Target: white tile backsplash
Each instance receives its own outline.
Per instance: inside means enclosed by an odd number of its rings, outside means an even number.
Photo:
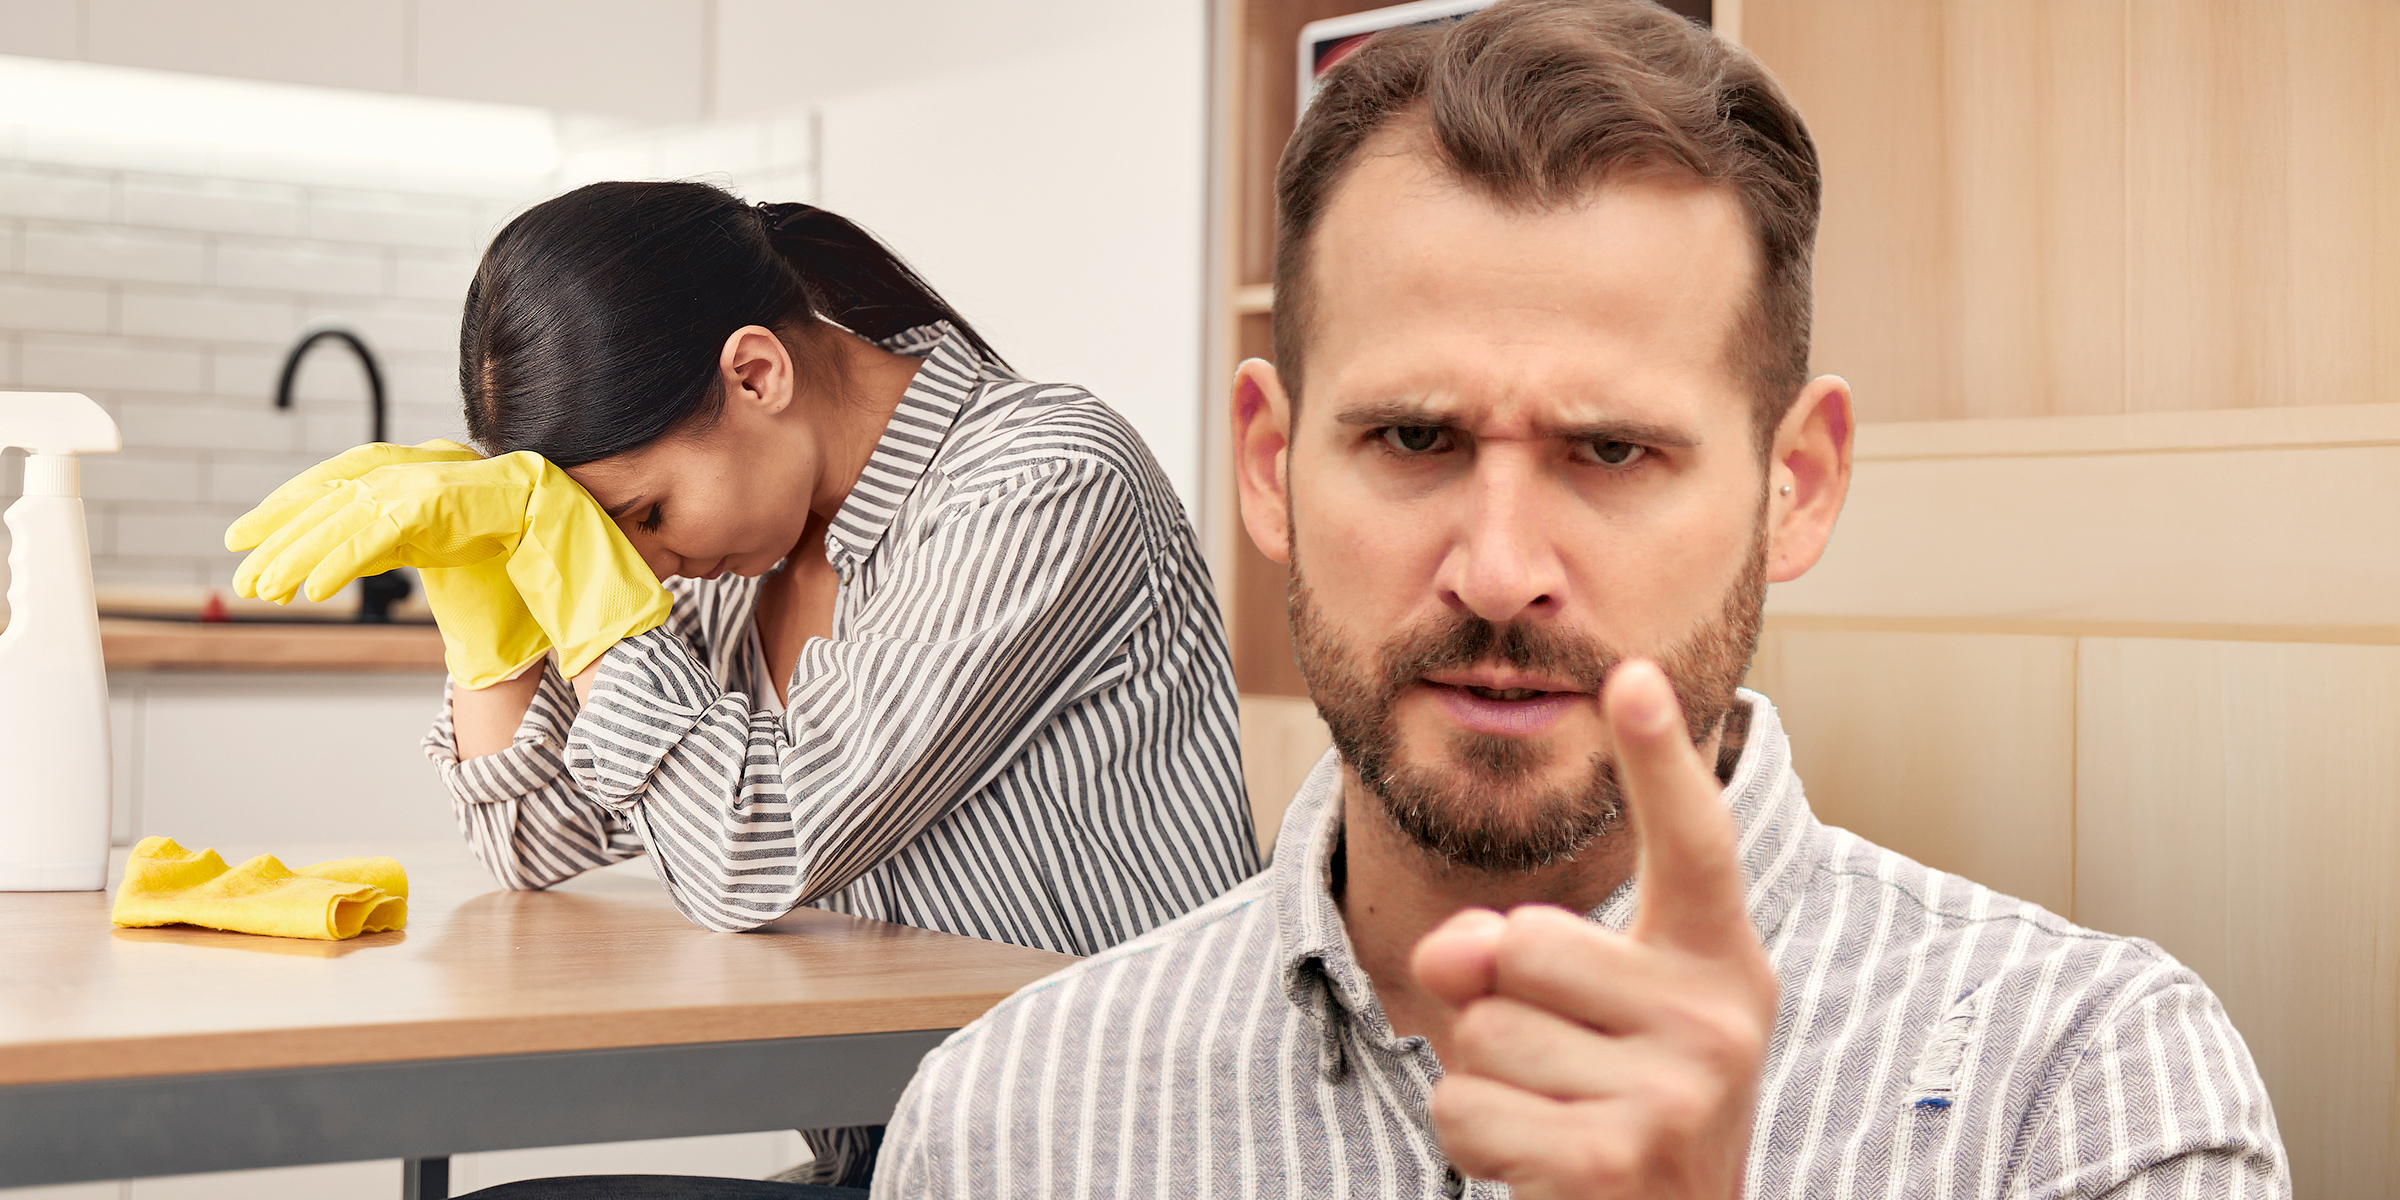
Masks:
[[[27,333],[21,340],[19,379],[24,387],[43,390],[172,392],[195,393],[202,391],[207,369],[207,351],[185,344],[136,341],[132,339]]]
[[[465,253],[446,253],[422,250],[402,250],[393,255],[393,294],[407,298],[442,301],[455,308],[461,303],[477,267],[479,255]]]
[[[173,448],[186,450],[297,451],[297,427],[291,417],[275,412],[266,400],[238,405],[215,399],[162,397],[146,397],[124,401],[116,413],[125,444],[129,447]],[[87,501],[113,499],[86,492]],[[296,473],[308,464],[297,461],[289,473]]]
[[[0,277],[0,328],[25,331],[105,334],[110,331],[112,292],[106,285],[40,278]]]
[[[462,282],[459,299],[444,301],[403,299],[328,298],[308,301],[303,308],[308,322],[337,322],[356,330],[376,354],[379,362],[396,353],[418,351],[445,357],[455,355],[464,289]]]
[[[206,269],[206,242],[195,234],[105,227],[28,223],[22,235],[22,268],[27,274],[154,282],[198,284],[204,281]]]
[[[467,200],[378,193],[319,193],[308,206],[307,233],[312,237],[335,241],[447,249],[489,240],[480,207]]]
[[[34,169],[24,164],[9,164],[10,169],[0,172],[0,214],[72,221],[106,222],[113,219],[114,183],[107,174]]]
[[[482,249],[502,225],[534,201],[589,179],[703,177],[727,183],[753,199],[806,199],[813,195],[814,122],[806,110],[639,130],[584,149],[549,177],[185,142],[132,134],[72,133],[0,123],[0,388],[85,391],[118,417],[126,449],[117,457],[94,456],[84,475],[98,581],[105,583],[224,583],[238,558],[221,549],[223,524],[310,463],[364,440],[369,432],[364,375],[344,347],[320,343],[295,380],[296,412],[276,412],[271,402],[286,351],[311,323],[336,320],[358,330],[377,356],[387,390],[387,437],[408,442],[465,435],[456,379],[458,316]],[[12,476],[0,481],[0,505],[16,495]]]
[[[202,461],[187,454],[170,451],[129,450],[122,453],[86,456],[80,467],[86,496],[106,496],[115,500],[191,504],[207,499]]]
[[[249,505],[203,505],[190,503],[170,506],[129,501],[115,504],[113,553],[139,558],[158,558],[191,553],[195,547],[210,547],[221,553],[225,527]]]
[[[120,291],[120,332],[129,336],[282,345],[298,325],[302,305],[286,295],[255,296],[200,289],[170,289],[128,285]]]
[[[215,241],[214,282],[221,286],[287,291],[296,293],[377,296],[386,293],[389,253],[379,248],[283,240],[268,241],[222,237]]]
[[[123,219],[130,225],[276,237],[297,236],[300,232],[305,192],[291,185],[212,179],[198,180],[147,176],[127,179],[121,190]]]
[[[203,469],[203,499],[216,504],[251,505],[263,498],[291,477],[290,458],[283,455],[250,455],[230,453],[210,455]]]

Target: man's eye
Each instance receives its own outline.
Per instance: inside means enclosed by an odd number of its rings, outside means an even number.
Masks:
[[[1587,444],[1594,460],[1605,466],[1621,468],[1629,466],[1639,461],[1646,453],[1646,447],[1633,443],[1621,441],[1598,441]]]
[[[1438,448],[1444,439],[1445,430],[1438,426],[1399,426],[1386,428],[1383,433],[1384,440],[1391,446],[1406,453],[1417,454],[1429,452]]]

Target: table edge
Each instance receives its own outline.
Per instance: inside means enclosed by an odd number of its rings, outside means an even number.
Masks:
[[[953,1030],[967,1025],[1014,992],[1008,989],[910,997],[648,1009],[218,1032],[22,1043],[0,1047],[0,1087],[570,1052],[771,1040],[835,1035]]]

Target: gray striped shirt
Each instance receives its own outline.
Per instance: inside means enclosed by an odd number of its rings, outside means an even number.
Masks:
[[[1750,1197],[2288,1197],[2288,1173],[2267,1097],[2246,1048],[2205,984],[2151,943],[2086,931],[2040,908],[1918,864],[1812,818],[1772,705],[1747,692],[1753,718],[1725,794],[1739,822],[1749,907],[1781,980],[1781,1012],[1761,1084],[1745,1189]],[[929,1055],[893,1118],[874,1181],[876,1197],[1360,1197],[1503,1196],[1507,1188],[1452,1176],[1427,1118],[1428,1094],[1442,1069],[1422,1037],[1395,1038],[1349,945],[1327,871],[1340,836],[1339,769],[1330,752],[1291,804],[1271,868],[1203,909],[1026,988]],[[1591,916],[1614,929],[1629,924],[1636,885],[1628,883]]]
[[[943,324],[886,343],[925,360],[825,540],[840,581],[831,639],[810,639],[800,651],[783,704],[774,705],[754,620],[755,579],[676,580],[669,623],[618,645],[604,659],[586,708],[552,666],[509,750],[458,762],[446,708],[427,739],[472,848],[505,885],[532,889],[646,851],[681,911],[710,930],[749,929],[805,903],[948,932],[1078,954],[1094,953],[1194,908],[1257,869],[1254,833],[1240,778],[1234,682],[1209,579],[1181,505],[1131,426],[1080,388],[1025,382],[982,360]]]

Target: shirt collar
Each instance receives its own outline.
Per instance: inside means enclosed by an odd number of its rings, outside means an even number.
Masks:
[[[979,386],[1007,376],[985,361],[948,321],[913,328],[879,343],[885,349],[923,359],[859,478],[827,528],[827,558],[844,579],[875,550],[904,501],[929,469],[945,438]]]
[[[1276,903],[1279,962],[1286,993],[1298,1007],[1325,1022],[1330,1038],[1338,1008],[1365,1021],[1369,1035],[1388,1041],[1389,1028],[1368,978],[1356,962],[1340,912],[1330,893],[1332,858],[1341,836],[1341,772],[1338,752],[1328,751],[1298,790],[1285,815],[1270,869],[1269,891]],[[1741,754],[1723,793],[1740,829],[1739,853],[1747,885],[1746,906],[1762,940],[1770,940],[1796,902],[1816,860],[1810,852],[1819,830],[1790,764],[1789,747],[1774,706],[1763,696],[1743,689],[1737,696],[1750,706],[1751,718]],[[1615,890],[1589,917],[1615,930],[1628,928],[1637,906],[1637,879]],[[1338,1056],[1339,1046],[1329,1041],[1328,1054]]]

